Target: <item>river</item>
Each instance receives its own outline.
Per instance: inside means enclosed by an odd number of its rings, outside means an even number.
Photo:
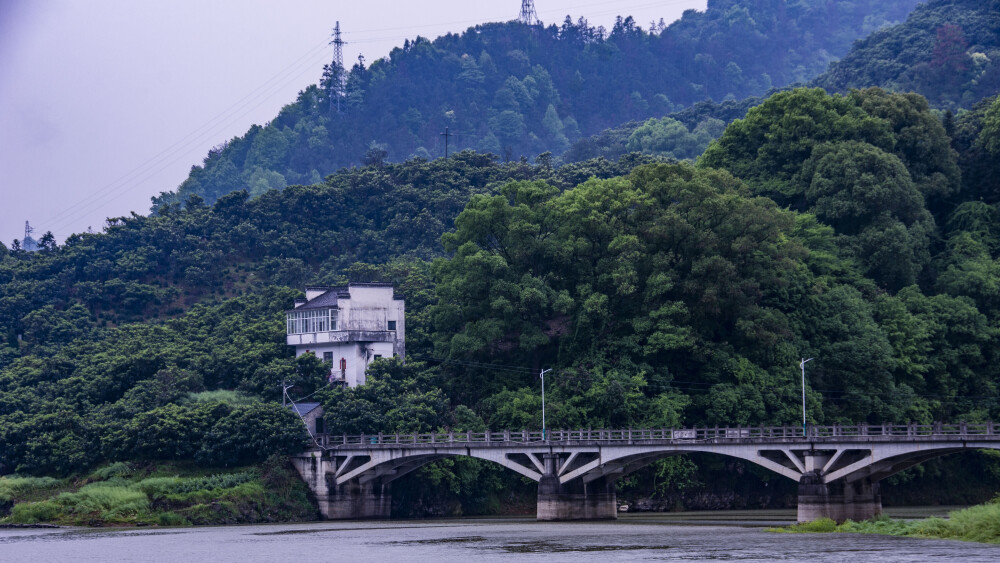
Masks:
[[[960,560],[964,563],[1000,561],[1000,547],[962,542],[847,534],[780,534],[762,531],[763,525],[788,523],[794,516],[791,511],[729,512],[625,515],[613,522],[539,523],[530,518],[475,518],[366,522],[332,522],[188,528],[132,529],[0,529],[0,562],[36,562],[57,561],[92,562],[153,562],[228,561],[241,563],[287,561],[303,562],[346,561],[406,563],[415,562],[539,560],[581,562],[723,560],[756,561],[838,561],[842,562]]]

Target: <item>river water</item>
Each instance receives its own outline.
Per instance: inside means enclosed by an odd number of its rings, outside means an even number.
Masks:
[[[961,559],[963,563],[1000,561],[1000,547],[961,542],[846,534],[780,534],[762,531],[763,525],[788,523],[795,516],[790,511],[657,514],[628,514],[614,522],[539,523],[530,518],[476,518],[366,522],[334,522],[189,528],[137,529],[0,529],[0,562],[78,561],[83,562],[146,562],[229,561],[242,563],[286,561],[305,562],[346,561],[406,563],[415,562],[540,560],[581,562],[723,560],[754,561],[839,561],[857,563],[872,561],[948,561]]]

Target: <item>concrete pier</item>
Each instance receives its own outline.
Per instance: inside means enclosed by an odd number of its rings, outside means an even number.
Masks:
[[[336,520],[349,519],[386,519],[390,518],[391,500],[391,485],[383,484],[381,479],[374,479],[363,484],[357,478],[337,486],[330,458],[321,457],[317,451],[305,455],[293,457],[292,462],[299,474],[314,493],[320,512],[324,519]]]
[[[348,484],[331,487],[325,498],[317,498],[321,513],[326,520],[385,519],[390,518],[391,500],[390,485],[379,485],[371,483],[361,484],[354,480]]]
[[[879,493],[879,484],[867,478],[848,483],[843,480],[825,484],[816,473],[805,473],[801,479],[799,485],[797,520],[801,522],[812,521],[821,518],[829,518],[839,523],[849,520],[858,521],[870,519],[881,515],[882,511],[881,497]]]
[[[538,484],[536,515],[537,521],[617,519],[617,503],[616,492],[613,480],[602,477],[584,484],[582,477],[561,485],[555,470],[558,456],[546,454],[543,459],[546,470]]]

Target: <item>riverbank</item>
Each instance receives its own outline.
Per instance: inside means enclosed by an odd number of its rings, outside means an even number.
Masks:
[[[1000,544],[1000,497],[988,503],[950,512],[947,518],[934,517],[921,520],[910,520],[894,519],[886,516],[871,520],[859,522],[848,521],[839,525],[831,519],[824,518],[783,528],[771,528],[767,531],[783,533],[851,533],[956,540],[983,543]]]
[[[308,489],[284,458],[275,458],[259,465],[234,469],[205,469],[182,464],[165,463],[142,465],[117,463],[101,468],[86,476],[66,479],[43,477],[0,477],[0,524],[36,525],[41,524],[100,527],[113,526],[178,526],[310,521],[318,518],[316,507],[310,500]]]

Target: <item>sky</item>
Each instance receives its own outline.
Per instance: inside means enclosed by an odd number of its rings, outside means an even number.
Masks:
[[[7,245],[24,236],[24,222],[30,221],[36,239],[49,230],[61,241],[72,233],[102,230],[106,218],[149,213],[150,197],[176,188],[212,147],[245,133],[251,125],[267,123],[306,86],[319,81],[323,65],[332,60],[331,31],[338,20],[343,33],[345,66],[352,65],[362,53],[368,64],[418,35],[433,38],[486,22],[517,19],[521,0],[350,0],[159,0],[0,0],[0,241]],[[546,23],[559,23],[568,15],[611,28],[617,15],[632,15],[644,29],[650,21],[673,22],[687,9],[705,10],[707,0],[534,0],[538,18]]]

